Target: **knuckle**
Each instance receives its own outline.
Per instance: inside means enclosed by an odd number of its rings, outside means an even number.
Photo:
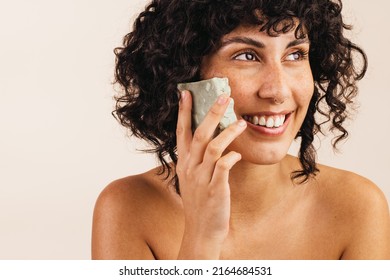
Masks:
[[[193,174],[190,168],[186,167],[178,166],[176,168],[176,174],[182,179],[191,180],[191,179],[193,176]]]
[[[176,133],[177,135],[181,135],[184,134],[184,127],[180,125],[178,125],[176,129]]]
[[[206,142],[207,140],[207,136],[202,130],[198,129],[199,130],[196,130],[194,134],[193,139],[196,142]]]
[[[191,169],[190,168],[186,168],[185,170],[185,174],[187,177],[191,177],[192,175],[193,174]]]
[[[219,108],[215,106],[214,106],[209,110],[209,114],[216,117],[220,115],[221,114],[221,110],[218,110]]]
[[[214,142],[210,142],[208,146],[207,147],[207,152],[210,156],[214,157],[218,157],[222,154],[221,153],[219,145]]]
[[[221,170],[226,171],[231,169],[231,166],[229,161],[223,158],[222,158],[218,160],[216,164],[216,167]]]
[[[207,192],[207,196],[208,198],[212,198],[216,196],[216,192],[214,187],[210,187]]]

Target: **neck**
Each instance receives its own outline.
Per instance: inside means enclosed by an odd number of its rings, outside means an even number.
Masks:
[[[229,180],[231,193],[231,216],[241,216],[249,213],[253,216],[260,215],[281,201],[281,200],[291,189],[293,185],[291,180],[290,175],[294,168],[292,165],[293,159],[288,156],[280,162],[272,165],[258,165],[243,161],[241,161],[235,165],[231,171]]]

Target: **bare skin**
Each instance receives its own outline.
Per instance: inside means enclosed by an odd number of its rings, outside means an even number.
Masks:
[[[323,166],[320,166],[321,171],[316,180],[304,185],[291,186],[289,194],[275,199],[276,203],[251,209],[251,205],[241,201],[236,201],[237,210],[231,212],[229,233],[221,249],[220,259],[390,259],[389,246],[389,221],[388,210],[384,196],[374,184],[355,174]],[[179,196],[156,176],[156,170],[152,170],[147,173],[118,180],[109,185],[101,194],[97,203],[94,216],[92,251],[92,259],[177,259],[180,249],[185,226],[185,220],[182,201]],[[287,156],[284,162],[291,167],[298,164],[295,158]]]
[[[290,178],[290,173],[301,168],[297,159],[287,154],[288,149],[302,124],[313,92],[313,80],[307,54],[310,47],[308,40],[296,40],[293,31],[274,38],[258,31],[258,27],[242,26],[222,38],[222,47],[203,60],[201,74],[205,79],[217,76],[228,77],[235,102],[235,110],[238,120],[216,137],[211,137],[229,102],[229,98],[222,96],[213,106],[206,118],[193,135],[191,129],[191,94],[183,92],[180,104],[177,131],[177,145],[179,158],[177,169],[181,192],[181,197],[160,177],[156,176],[156,170],[115,181],[102,192],[95,207],[92,244],[92,258],[97,259],[390,259],[390,218],[386,200],[379,188],[366,179],[352,173],[320,165],[318,175],[304,184],[294,184]],[[257,115],[275,119],[282,115],[287,118],[281,127],[258,127],[251,118]]]

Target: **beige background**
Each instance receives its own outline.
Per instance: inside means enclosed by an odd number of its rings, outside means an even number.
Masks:
[[[120,42],[134,16],[145,4],[144,0],[89,1],[81,0],[56,1],[50,0],[1,1],[0,18],[0,226],[0,259],[90,259],[91,218],[95,200],[102,188],[114,179],[147,170],[156,164],[153,157],[136,152],[135,147],[142,147],[141,143],[126,138],[125,133],[111,116],[113,88],[111,84],[114,58],[112,51]],[[352,36],[366,49],[370,60],[369,71],[365,80],[361,83],[360,112],[350,126],[351,137],[342,148],[342,153],[335,155],[329,147],[327,141],[322,141],[319,157],[320,162],[356,172],[369,178],[379,185],[390,200],[389,169],[390,150],[389,145],[390,93],[388,89],[390,57],[388,48],[390,41],[387,1],[346,1],[345,16],[356,27]]]

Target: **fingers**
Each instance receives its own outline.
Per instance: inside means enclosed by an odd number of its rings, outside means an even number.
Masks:
[[[210,173],[204,175],[208,175],[211,179],[216,163],[228,146],[246,129],[247,125],[244,120],[239,120],[227,128],[222,132],[214,139],[209,143],[204,154],[203,163],[205,170],[209,170]]]
[[[224,186],[228,185],[229,173],[230,169],[240,160],[241,160],[241,154],[240,154],[236,152],[232,151],[222,157],[216,162],[214,171],[210,184],[212,186]]]
[[[225,94],[221,94],[218,98],[209,111],[203,121],[194,133],[192,141],[191,149],[192,159],[191,165],[197,165],[203,161],[204,153],[208,144],[212,138],[216,129],[226,110],[231,99]]]
[[[212,139],[216,129],[226,110],[231,99],[225,93],[219,97],[210,110],[201,124],[192,136],[191,122],[192,120],[191,108],[192,110],[192,99],[191,94],[187,91],[183,91],[181,94],[177,127],[177,148],[179,156],[179,163],[177,167],[177,172],[191,170],[195,172],[201,168],[202,172],[202,181],[207,185],[216,177],[224,176],[226,182],[230,168],[242,157],[235,153],[230,153],[222,157],[225,150],[245,129],[247,125],[244,120],[240,120],[231,125],[219,134],[216,138]]]
[[[187,91],[182,91],[179,106],[178,119],[176,132],[177,142],[177,149],[179,157],[183,156],[188,154],[190,149],[192,138],[191,120],[192,100],[191,94]]]

